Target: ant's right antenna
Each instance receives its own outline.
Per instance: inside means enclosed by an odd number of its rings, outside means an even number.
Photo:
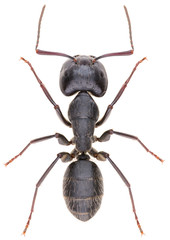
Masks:
[[[127,19],[129,28],[129,34],[131,46],[133,51],[134,51],[133,40],[132,39],[132,35],[131,24],[128,12],[126,7],[124,4],[124,8],[126,15]]]
[[[124,6],[124,8],[126,15],[128,23],[129,29],[129,35],[131,47],[132,49],[127,51],[119,52],[105,54],[98,57],[93,60],[94,62],[99,59],[112,56],[123,56],[132,55],[134,51],[134,48],[132,38],[131,24],[128,12],[126,6]]]
[[[46,6],[44,5],[42,9],[41,14],[39,19],[38,28],[37,38],[36,45],[35,49],[37,54],[44,55],[50,55],[61,56],[70,58],[74,60],[75,61],[77,60],[73,57],[69,55],[62,53],[56,52],[46,51],[38,49],[39,42],[40,36],[40,31],[42,19],[44,12]]]

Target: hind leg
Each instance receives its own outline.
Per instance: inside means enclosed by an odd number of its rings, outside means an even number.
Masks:
[[[98,152],[94,149],[93,149],[88,153],[91,155],[96,158],[96,159],[101,160],[103,161],[108,160],[113,167],[121,178],[127,187],[129,191],[130,198],[132,206],[132,209],[134,213],[137,224],[138,227],[141,233],[142,235],[143,233],[143,231],[139,222],[136,211],[135,206],[134,200],[131,189],[131,185],[130,184],[124,175],[121,171],[111,159],[112,158],[110,158],[108,153],[102,151]]]

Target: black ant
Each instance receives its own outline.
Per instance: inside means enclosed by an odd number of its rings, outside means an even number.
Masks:
[[[99,121],[99,110],[97,105],[91,96],[102,97],[106,92],[108,84],[108,78],[104,66],[98,60],[102,58],[114,56],[123,56],[132,55],[134,51],[130,21],[126,6],[124,7],[129,27],[131,50],[121,52],[117,52],[105,54],[98,57],[93,56],[77,55],[73,57],[63,53],[46,51],[38,49],[40,34],[40,28],[45,6],[43,6],[38,25],[38,32],[36,46],[36,53],[43,55],[55,55],[70,58],[63,64],[60,75],[60,89],[65,96],[70,96],[78,92],[78,94],[70,104],[68,111],[68,121],[63,115],[59,106],[55,102],[42,82],[37,75],[30,62],[29,62],[23,58],[20,58],[29,65],[31,69],[47,98],[53,105],[56,112],[62,122],[67,126],[73,129],[74,136],[70,141],[66,139],[66,137],[59,133],[55,133],[54,135],[47,136],[32,140],[21,152],[5,164],[6,166],[19,156],[22,155],[31,144],[46,140],[53,138],[57,138],[60,145],[68,145],[72,144],[76,146],[71,153],[65,152],[61,152],[57,154],[57,157],[47,169],[39,180],[36,185],[35,192],[33,198],[32,205],[28,221],[23,232],[25,234],[29,225],[32,215],[39,186],[40,186],[48,174],[60,158],[63,162],[67,162],[77,159],[67,167],[64,177],[63,184],[63,192],[67,207],[75,217],[82,221],[86,221],[93,217],[98,210],[101,204],[103,193],[103,182],[101,173],[97,165],[90,160],[90,155],[98,160],[103,161],[108,160],[112,166],[117,172],[128,188],[131,201],[132,207],[139,230],[143,235],[143,232],[137,216],[134,202],[130,184],[124,175],[111,159],[108,153],[102,151],[98,151],[93,148],[92,144],[97,141],[102,142],[108,141],[113,133],[114,134],[132,139],[138,141],[141,146],[159,160],[162,162],[164,161],[151,151],[142,143],[138,137],[128,134],[112,130],[112,129],[105,132],[99,137],[94,136],[94,129],[100,126],[106,121],[110,114],[113,107],[119,99],[127,86],[138,65],[146,59],[146,57],[137,62],[130,75],[121,88],[111,104],[108,107],[103,117]]]

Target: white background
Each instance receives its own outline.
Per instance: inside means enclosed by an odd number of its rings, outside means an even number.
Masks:
[[[1,25],[0,42],[0,102],[1,106],[0,131],[0,239],[7,240],[24,238],[21,234],[28,218],[35,186],[36,183],[46,169],[55,158],[57,153],[61,151],[71,151],[73,147],[60,146],[56,139],[43,142],[30,147],[23,155],[5,169],[3,164],[18,153],[32,139],[60,132],[70,139],[73,131],[62,124],[37,83],[35,78],[29,68],[23,61],[19,61],[20,57],[24,57],[32,63],[38,75],[44,83],[56,102],[61,108],[66,117],[69,104],[74,97],[66,97],[61,93],[58,82],[60,69],[66,59],[59,57],[42,56],[36,55],[34,51],[37,31],[37,25],[42,6],[46,2],[46,8],[41,28],[40,49],[62,52],[70,55],[83,54],[99,55],[110,52],[130,50],[128,27],[123,7],[124,3],[127,6],[132,24],[132,29],[135,52],[133,56],[125,57],[113,57],[100,60],[105,66],[109,80],[108,91],[104,97],[95,99],[100,109],[101,116],[113,99],[133,68],[137,61],[146,56],[149,59],[139,66],[123,95],[114,108],[107,122],[94,133],[98,136],[110,128],[138,136],[150,149],[165,160],[164,165],[143,149],[137,142],[113,135],[110,142],[93,145],[97,149],[109,152],[112,159],[120,168],[131,184],[138,216],[145,234],[142,239],[153,240],[161,239],[166,240],[170,239],[169,223],[170,209],[170,160],[169,148],[170,120],[169,113],[170,69],[169,65],[170,47],[170,35],[169,28],[170,18],[168,1],[139,0],[119,1],[65,0],[45,1],[36,0],[22,1],[17,0],[13,1],[4,1],[0,8],[0,21]],[[39,239],[43,240],[66,239],[74,240],[101,239],[132,240],[141,239],[140,233],[136,225],[127,188],[109,163],[97,163],[101,170],[104,178],[105,193],[100,211],[89,221],[84,223],[74,218],[66,208],[62,195],[62,180],[67,164],[59,162],[51,172],[39,190],[31,223],[25,238],[31,240]]]

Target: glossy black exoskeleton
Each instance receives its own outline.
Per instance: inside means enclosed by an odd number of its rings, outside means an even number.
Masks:
[[[77,160],[69,165],[65,173],[63,181],[63,194],[68,208],[73,215],[77,218],[82,221],[86,221],[93,217],[99,208],[100,207],[103,194],[103,182],[101,173],[97,165],[93,162],[89,160],[89,156],[82,154],[78,156]]]
[[[125,56],[133,54],[134,49],[133,46],[130,21],[126,7],[124,7],[129,26],[131,50],[120,52],[104,54],[98,57],[91,56],[77,55],[73,57],[63,53],[46,51],[38,49],[41,22],[45,7],[44,5],[41,13],[38,28],[38,33],[36,47],[36,53],[43,55],[52,55],[61,56],[69,58],[63,65],[60,75],[60,89],[65,96],[69,96],[78,93],[69,106],[68,115],[69,121],[64,117],[59,106],[55,102],[42,82],[37,75],[30,62],[22,58],[30,67],[47,98],[52,103],[57,114],[64,124],[72,128],[74,136],[70,141],[66,139],[66,137],[59,133],[35,139],[29,142],[21,152],[5,164],[6,166],[19,156],[22,155],[31,144],[46,140],[53,138],[57,138],[59,143],[63,145],[68,145],[72,144],[76,146],[71,153],[65,152],[58,153],[56,158],[44,173],[36,185],[35,192],[33,198],[31,210],[27,223],[23,232],[25,234],[30,222],[33,212],[38,189],[40,185],[59,159],[60,159],[64,162],[68,162],[74,159],[77,160],[68,166],[64,176],[63,185],[63,194],[68,208],[73,215],[80,220],[85,221],[89,220],[97,211],[101,204],[103,193],[103,182],[101,172],[95,163],[91,161],[89,155],[98,160],[104,161],[108,160],[124,182],[128,188],[132,206],[136,221],[140,232],[144,233],[139,223],[136,212],[130,184],[121,171],[111,159],[108,153],[101,151],[99,152],[92,147],[92,144],[97,141],[102,142],[108,141],[113,133],[114,134],[132,139],[138,141],[144,149],[161,161],[164,161],[148,149],[136,136],[120,132],[115,131],[111,129],[103,133],[99,138],[94,135],[94,129],[102,125],[108,117],[114,105],[121,96],[130,80],[137,67],[145,58],[137,62],[130,75],[121,88],[111,104],[110,103],[104,115],[99,121],[99,110],[97,105],[91,96],[102,97],[106,92],[108,84],[107,74],[103,65],[98,60],[102,58],[113,56]]]
[[[67,96],[70,96],[80,91],[90,92],[93,95],[97,97],[102,97],[105,93],[107,89],[108,83],[107,75],[104,67],[103,64],[98,61],[94,61],[95,58],[90,56],[76,56],[74,60],[69,59],[69,60],[64,63],[60,74],[60,88],[63,94]]]

